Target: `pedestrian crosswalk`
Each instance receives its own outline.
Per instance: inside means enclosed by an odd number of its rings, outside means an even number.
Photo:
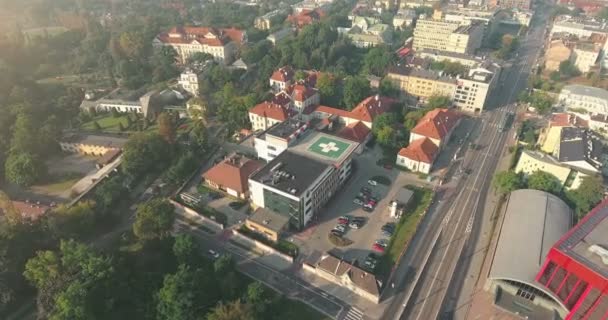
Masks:
[[[343,319],[346,320],[362,320],[364,315],[364,313],[358,309],[353,307],[351,307],[346,315]]]

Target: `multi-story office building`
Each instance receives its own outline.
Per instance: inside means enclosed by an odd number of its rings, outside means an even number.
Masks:
[[[428,49],[461,53],[474,53],[481,45],[484,31],[484,27],[482,23],[478,21],[465,20],[461,21],[448,21],[441,17],[441,13],[436,13],[433,18],[418,19],[414,33],[414,37],[413,46],[414,50]]]
[[[281,153],[290,147],[299,142],[299,139],[305,135],[309,129],[308,123],[295,119],[287,119],[289,120],[275,124],[267,130],[260,133],[255,136],[254,144],[258,157],[267,161],[271,161],[272,160]]]
[[[512,8],[523,9],[527,10],[531,8],[531,0],[489,0],[489,6],[491,7],[495,7],[497,6],[503,8]]]
[[[350,175],[352,170],[352,156],[359,143],[323,133],[311,132],[303,137],[299,142],[279,154],[265,166],[249,177],[249,188],[253,205],[271,210],[289,218],[291,229],[300,230],[310,223],[321,207],[326,204],[329,200]]]

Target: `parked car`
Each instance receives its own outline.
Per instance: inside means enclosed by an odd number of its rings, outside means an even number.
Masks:
[[[330,232],[330,234],[332,234],[339,237],[343,237],[341,236],[345,233],[339,231],[339,230],[332,229]]]
[[[375,207],[377,203],[376,201],[369,199],[371,200],[368,200],[367,204],[373,206],[371,207]]]
[[[393,223],[387,223],[381,227],[381,230],[390,230],[394,231],[395,227],[395,224]]]
[[[369,185],[373,186],[377,186],[377,182],[375,180],[371,179],[367,181]]]
[[[386,248],[382,246],[377,244],[374,244],[372,247],[373,250],[380,253],[384,253],[385,249]]]
[[[351,221],[354,222],[364,223],[368,220],[364,217],[360,216],[356,217],[351,218]]]
[[[367,187],[365,187],[365,186],[361,188],[361,192],[365,194],[370,195],[371,193],[371,189]]]
[[[370,195],[369,200],[375,201],[376,203],[379,202],[379,198],[375,196],[371,196]]]
[[[374,209],[370,207],[366,206],[363,206],[362,209],[367,212],[373,212]]]
[[[353,201],[354,204],[362,206],[364,205],[363,200],[362,202],[359,198],[355,198]]]
[[[388,246],[388,241],[385,239],[379,239],[375,241],[375,244],[385,247]]]
[[[343,217],[339,217],[341,218],[338,218],[338,224],[341,225],[347,224],[349,223],[349,219]]]
[[[208,253],[213,259],[217,259],[221,256],[220,255],[219,253],[215,251],[210,249],[209,251],[208,249]]]
[[[358,222],[351,222],[348,226],[353,229],[359,229],[362,225],[362,223]]]
[[[345,232],[346,230],[346,229],[345,225],[338,225],[331,230],[337,230],[341,232]]]
[[[390,229],[392,230],[382,230],[382,235],[386,237],[391,237],[393,235],[394,231],[395,230]]]

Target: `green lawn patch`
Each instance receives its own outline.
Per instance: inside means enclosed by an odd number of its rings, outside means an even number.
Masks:
[[[432,197],[432,190],[415,186],[409,185],[404,187],[414,192],[413,198],[403,216],[397,225],[395,233],[391,238],[388,246],[378,266],[378,274],[388,278],[390,271],[401,255],[406,248],[417,229],[417,227],[424,215],[423,214],[430,204]]]
[[[131,115],[125,114],[118,116],[120,117],[115,117],[110,113],[99,116],[96,117],[92,120],[81,125],[81,128],[85,130],[96,130],[95,123],[96,121],[103,131],[111,131],[120,132],[119,123],[121,123],[125,129],[128,129],[128,122],[127,118]]]

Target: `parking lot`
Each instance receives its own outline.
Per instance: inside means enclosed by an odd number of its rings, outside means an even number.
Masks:
[[[300,247],[300,253],[304,260],[310,263],[315,263],[324,252],[330,251],[347,260],[357,260],[362,264],[371,251],[376,240],[384,239],[388,242],[388,237],[384,235],[381,229],[386,223],[396,223],[396,219],[390,217],[388,206],[395,196],[398,190],[407,184],[420,185],[428,185],[428,182],[418,178],[417,175],[400,171],[396,169],[388,170],[375,164],[379,153],[372,150],[354,158],[357,169],[346,183],[330,201],[326,207],[321,210],[315,223],[304,231],[291,237],[292,241]],[[337,247],[331,243],[328,236],[331,230],[338,225],[338,218],[345,215],[356,217],[362,217],[366,220],[359,229],[346,227],[343,237],[354,242],[346,247]],[[360,194],[363,187],[367,188],[371,191],[371,195],[379,200],[372,212],[365,212],[361,206],[352,202]],[[381,180],[389,180],[391,184],[385,185],[379,182],[376,186],[368,184],[368,180],[374,178]]]

